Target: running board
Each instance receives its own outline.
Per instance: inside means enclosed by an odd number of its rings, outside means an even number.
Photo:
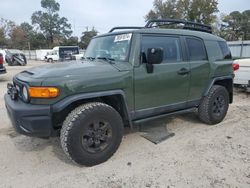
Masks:
[[[135,120],[132,122],[135,124],[139,124],[145,122],[154,120],[164,118],[170,116],[178,115],[187,113],[191,113],[195,111],[198,108],[191,108],[187,109],[174,112],[163,114],[155,116],[149,117],[143,119]]]

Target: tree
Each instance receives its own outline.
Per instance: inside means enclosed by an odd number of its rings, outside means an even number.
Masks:
[[[30,49],[35,49],[48,48],[47,41],[46,37],[40,32],[34,29],[33,26],[26,22],[24,22],[20,24],[20,26],[25,33],[25,38],[27,39],[27,43],[29,43]]]
[[[9,34],[10,40],[10,47],[13,48],[21,49],[25,49],[26,46],[27,48],[27,40],[25,31],[19,26],[14,26],[10,32]]]
[[[6,45],[6,43],[7,45],[6,40],[4,32],[4,29],[2,28],[0,28],[0,47],[2,47]]]
[[[74,36],[69,37],[71,38],[65,39],[64,40],[63,45],[70,46],[78,46],[78,37]]]
[[[246,40],[250,40],[250,10],[247,10],[243,12],[242,15],[242,25],[243,39]]]
[[[1,27],[4,33],[5,37],[7,37],[12,30],[14,26],[15,28],[15,23],[13,21],[7,20],[3,18],[0,18],[0,29]]]
[[[219,35],[227,40],[231,41],[235,40],[239,40],[241,39],[246,40],[250,40],[250,10],[247,10],[243,12],[235,11],[232,12],[228,15],[223,15],[221,19],[222,21],[222,23],[220,29],[221,30]]]
[[[194,21],[206,24],[210,24],[214,22],[216,18],[216,17],[215,13],[219,11],[218,10],[217,6],[218,4],[217,0],[165,0],[167,1],[159,0],[154,0],[153,5],[153,9],[149,11],[149,12],[146,16],[146,21],[150,19],[161,19],[168,18],[181,19],[185,19],[190,21]]]
[[[30,43],[31,49],[41,49],[48,48],[48,45],[47,40],[43,34],[39,32],[34,32],[31,36],[31,37]]]
[[[32,24],[36,25],[39,29],[44,35],[49,43],[50,47],[55,41],[55,39],[62,38],[69,38],[72,33],[71,29],[71,25],[68,22],[67,18],[63,17],[60,17],[58,13],[60,9],[60,4],[58,3],[54,0],[41,0],[41,7],[45,10],[43,11],[37,11],[32,14],[31,21],[32,19]]]
[[[0,19],[0,46],[3,47],[7,47],[10,41],[9,36],[12,30],[15,25],[13,21],[12,23],[12,21],[1,18]]]
[[[221,19],[222,19],[222,22],[220,36],[230,41],[234,40],[238,40],[241,34],[241,22],[242,16],[240,12],[239,11],[236,11],[232,12],[228,15],[223,15]]]
[[[149,11],[150,12],[146,15],[146,19],[147,21],[151,19],[158,19],[171,18],[180,19],[181,17],[181,15],[177,9],[177,1],[175,0],[168,0],[164,2],[162,1],[164,0],[154,0],[153,5],[153,9]]]
[[[87,30],[82,33],[83,35],[81,38],[80,47],[84,49],[86,49],[91,39],[98,34],[98,32],[93,26],[92,30],[88,31],[88,27]]]

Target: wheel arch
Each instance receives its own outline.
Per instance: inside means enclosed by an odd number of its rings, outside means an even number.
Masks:
[[[203,96],[207,96],[210,90],[213,85],[218,85],[222,86],[226,88],[229,94],[229,99],[230,105],[233,101],[233,77],[231,76],[225,76],[223,77],[219,77],[215,78],[210,82],[209,86],[206,90]]]
[[[101,102],[109,105],[113,107],[121,116],[125,125],[130,125],[128,126],[132,127],[132,123],[129,111],[124,92],[121,90],[112,90],[114,91],[109,91],[90,93],[85,93],[74,95],[67,97],[64,99],[53,105],[52,106],[53,122],[56,126],[57,128],[61,124],[67,115],[69,113],[74,109],[79,106],[85,103],[92,102]]]

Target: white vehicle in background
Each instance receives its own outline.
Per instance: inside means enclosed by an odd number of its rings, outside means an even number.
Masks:
[[[53,50],[50,49],[38,49],[40,50],[36,50],[36,59],[43,61],[45,61],[45,57]]]
[[[234,72],[235,73],[234,84],[236,87],[241,88],[247,91],[248,92],[250,92],[250,58],[246,59],[239,59],[234,61],[234,64],[237,65],[237,64],[239,65],[239,69]]]
[[[84,54],[80,54],[82,53],[78,54],[72,55],[72,59],[75,60],[80,60],[84,58]]]
[[[49,62],[60,61],[68,60],[72,60],[74,55],[78,55],[79,53],[79,47],[77,46],[56,46],[58,47],[54,47],[52,51],[48,53],[45,57],[45,61]]]

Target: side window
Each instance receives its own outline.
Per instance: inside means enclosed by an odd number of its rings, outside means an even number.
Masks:
[[[150,48],[162,48],[164,52],[163,53],[164,56],[162,64],[163,63],[170,63],[183,61],[182,56],[180,44],[180,41],[178,37],[157,36],[143,36],[141,46],[142,44],[142,49],[141,49],[144,54],[147,55],[147,50]]]
[[[232,59],[232,56],[230,51],[226,43],[227,42],[219,41],[206,41],[206,45],[208,50],[209,55],[211,59],[211,60],[216,61],[221,61],[229,59]]]
[[[220,47],[220,49],[222,53],[223,57],[222,56],[222,60],[227,59],[232,59],[231,51],[229,49],[226,42],[220,41],[218,43]]]
[[[207,60],[207,56],[203,41],[199,39],[193,38],[188,38],[186,39],[189,55],[189,56],[190,61],[200,61]]]

